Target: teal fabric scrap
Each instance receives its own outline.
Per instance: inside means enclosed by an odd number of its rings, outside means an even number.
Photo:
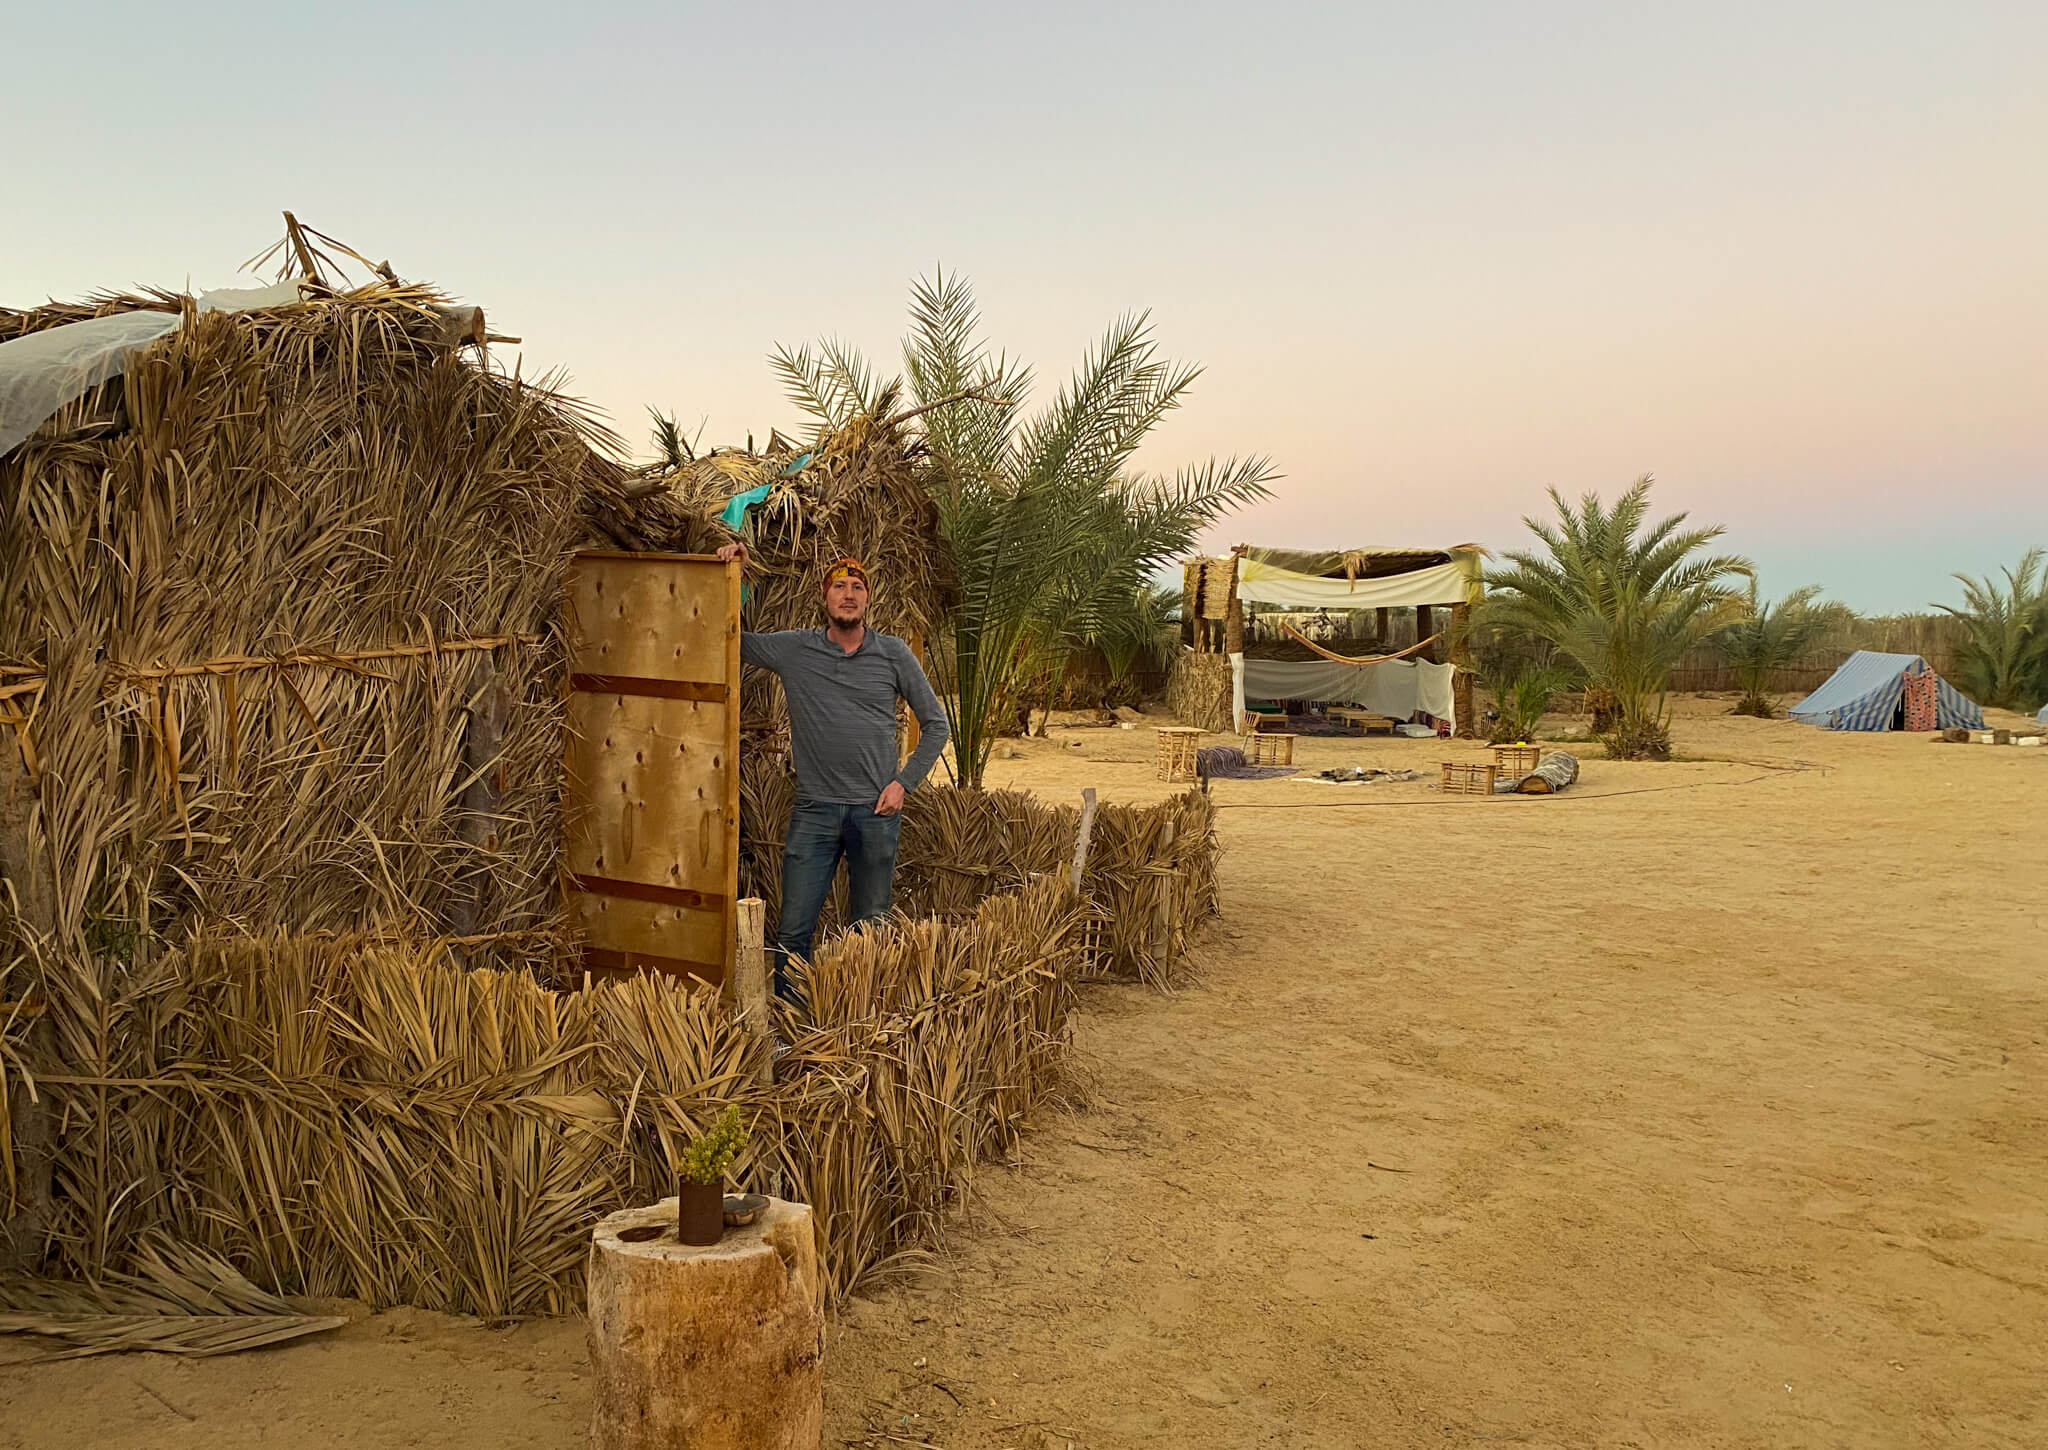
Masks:
[[[743,525],[748,511],[766,497],[771,490],[772,484],[764,484],[732,497],[721,513],[720,520],[731,531],[738,532]]]

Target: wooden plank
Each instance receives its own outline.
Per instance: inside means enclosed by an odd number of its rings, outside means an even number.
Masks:
[[[743,598],[742,565],[736,560],[723,564],[725,589],[724,638],[725,679],[732,686],[732,696],[725,710],[724,840],[726,844],[723,889],[725,900],[725,949],[719,958],[722,967],[734,963],[739,947],[738,890],[738,839],[741,801],[740,762],[740,718],[741,642]]]
[[[600,949],[637,955],[687,960],[702,964],[699,974],[714,982],[723,980],[722,955],[725,949],[725,904],[722,900],[707,910],[672,906],[575,890],[569,898],[571,920],[582,941]]]
[[[696,701],[710,703],[726,703],[730,697],[731,687],[724,683],[609,675],[575,674],[571,676],[571,689],[584,692],[640,695],[656,698]]]
[[[569,661],[572,673],[728,683],[738,675],[726,669],[727,652],[722,648],[728,623],[727,566],[683,556],[665,557],[578,553],[569,573],[570,640]]]
[[[722,911],[725,898],[719,894],[595,876],[570,874],[569,885],[577,891],[675,907],[706,911]]]
[[[574,805],[566,821],[565,866],[569,872],[730,896],[737,862],[727,823],[736,831],[737,813],[727,777],[736,785],[736,746],[731,739],[738,712],[726,706],[625,695],[577,693],[569,698],[569,783]]]
[[[585,970],[600,978],[624,977],[650,971],[661,975],[690,978],[716,987],[721,969],[710,963],[643,953],[623,952],[586,945],[582,953]]]

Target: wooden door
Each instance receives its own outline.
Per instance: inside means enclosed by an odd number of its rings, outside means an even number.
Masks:
[[[735,946],[739,797],[740,566],[708,556],[585,551],[572,561],[568,594],[570,671],[564,857],[565,892],[588,970],[596,974],[651,970],[723,983]]]

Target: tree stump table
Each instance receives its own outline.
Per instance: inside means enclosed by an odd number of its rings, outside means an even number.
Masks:
[[[594,1374],[590,1450],[818,1450],[823,1437],[822,1294],[810,1207],[770,1198],[750,1225],[728,1228],[716,1246],[681,1245],[675,1236],[676,1199],[612,1214],[593,1229],[588,1272],[588,1346]]]

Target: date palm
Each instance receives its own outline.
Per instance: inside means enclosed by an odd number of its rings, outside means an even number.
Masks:
[[[1739,679],[1743,694],[1732,713],[1768,719],[1774,715],[1774,706],[1768,690],[1770,675],[1803,659],[1828,632],[1835,620],[1829,612],[1815,606],[1820,587],[1810,585],[1794,591],[1775,603],[1759,599],[1756,581],[1751,579],[1745,613],[1721,631],[1716,642]]]
[[[1558,515],[1556,524],[1524,518],[1544,550],[1505,553],[1506,567],[1488,571],[1484,621],[1493,627],[1547,641],[1583,672],[1590,687],[1611,692],[1617,712],[1608,747],[1618,758],[1669,758],[1664,704],[1672,671],[1686,653],[1729,622],[1743,598],[1727,581],[1755,573],[1748,559],[1701,552],[1725,531],[1719,527],[1684,529],[1685,513],[1648,523],[1649,475],[1643,476],[1609,507],[1589,491],[1575,509],[1553,488],[1549,494]]]
[[[954,557],[959,587],[947,646],[934,650],[931,663],[948,712],[959,780],[978,787],[999,728],[1015,716],[1033,681],[1042,682],[1166,561],[1189,550],[1202,530],[1227,510],[1264,496],[1272,472],[1263,458],[1207,462],[1166,479],[1140,475],[1130,467],[1138,446],[1159,421],[1182,403],[1199,370],[1161,357],[1143,313],[1116,321],[1048,405],[1028,418],[1021,411],[1033,379],[1029,367],[985,346],[971,290],[962,278],[942,274],[914,286],[901,380],[885,384],[858,353],[836,342],[775,355],[791,396],[827,426],[840,426],[900,384],[914,409],[925,447],[924,478]]]
[[[2031,709],[2048,695],[2048,572],[2042,568],[2048,556],[2041,547],[2028,550],[2016,566],[2003,569],[2004,586],[1990,576],[1980,579],[1960,574],[1954,576],[1964,587],[1965,609],[1942,605],[1934,606],[1963,621],[1970,635],[1958,658],[1958,676],[1966,692],[1983,703],[2018,710]]]

